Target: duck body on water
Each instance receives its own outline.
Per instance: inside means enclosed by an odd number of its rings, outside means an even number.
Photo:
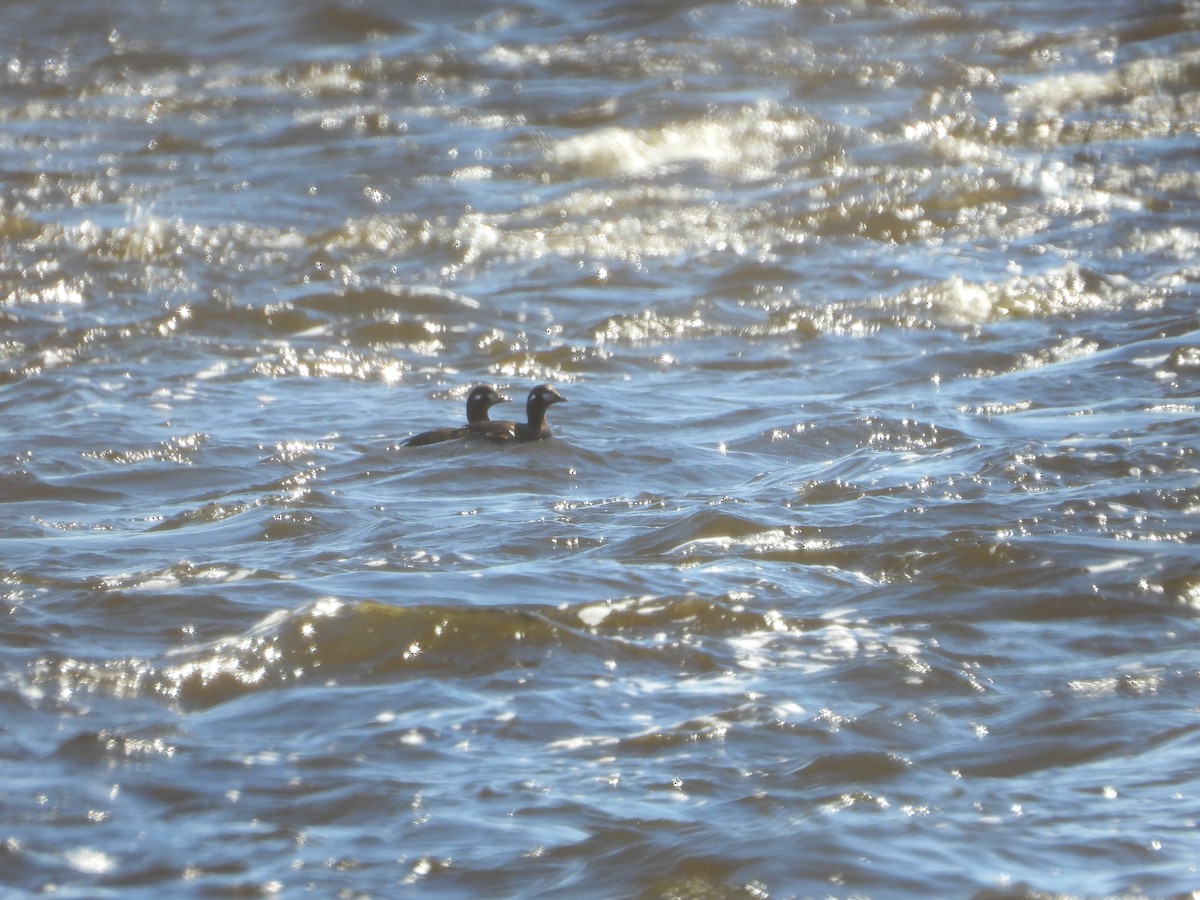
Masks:
[[[469,437],[482,437],[489,440],[527,442],[545,439],[553,436],[546,419],[547,410],[553,404],[568,401],[551,384],[542,384],[532,389],[528,396],[526,406],[527,423],[509,421],[490,421],[474,423],[469,430]]]
[[[405,446],[424,446],[466,437],[472,427],[489,421],[489,411],[491,407],[502,402],[509,402],[510,398],[500,394],[492,385],[478,385],[471,390],[466,401],[467,425],[446,427],[415,434],[403,442]]]
[[[547,410],[553,404],[568,401],[551,384],[541,384],[530,390],[526,405],[527,422],[503,421],[491,421],[487,414],[491,406],[509,399],[498,394],[492,386],[480,385],[473,389],[467,400],[468,425],[438,429],[414,435],[404,442],[404,446],[421,446],[457,439],[474,438],[499,442],[529,442],[553,437],[546,419]]]

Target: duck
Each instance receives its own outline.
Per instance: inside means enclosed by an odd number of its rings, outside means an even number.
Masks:
[[[508,421],[479,421],[468,426],[468,437],[478,437],[490,440],[527,442],[545,439],[553,436],[546,420],[547,409],[553,404],[568,401],[551,384],[542,384],[533,388],[528,395],[526,406],[527,422],[523,423]]]
[[[403,442],[404,446],[423,446],[466,437],[472,427],[489,422],[489,409],[500,402],[509,402],[510,398],[501,394],[492,385],[476,385],[468,395],[466,401],[467,424],[463,426],[446,427],[415,434]]]

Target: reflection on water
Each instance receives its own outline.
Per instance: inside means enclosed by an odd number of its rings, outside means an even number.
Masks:
[[[17,894],[395,894],[401,885],[447,896],[801,896],[1182,894],[1195,888],[1196,627],[1197,395],[1195,14],[1185,3],[1079,10],[1043,4],[456,5],[452,12],[410,4],[142,8],[119,1],[93,9],[9,5],[3,45],[0,198],[0,565],[7,614],[0,651],[4,884]],[[490,382],[516,398],[541,381],[565,385],[552,440],[508,448],[459,442],[405,449],[410,433],[459,423],[470,386]]]

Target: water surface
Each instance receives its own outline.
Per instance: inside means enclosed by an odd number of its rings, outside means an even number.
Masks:
[[[1200,658],[1198,539],[1200,21],[1194,3],[899,2],[797,3],[141,3],[111,0],[83,5],[6,2],[0,49],[0,565],[6,614],[0,636],[0,879],[11,896],[535,896],[624,897],[1179,896],[1196,889]],[[471,385],[494,382],[515,400],[493,412],[519,418],[529,388],[552,381],[570,401],[550,410],[555,440],[514,446],[459,442],[404,449],[409,433],[460,422]]]

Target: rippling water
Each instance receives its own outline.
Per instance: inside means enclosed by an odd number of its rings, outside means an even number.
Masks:
[[[6,612],[0,645],[0,880],[7,896],[562,896],[673,898],[1187,895],[1200,887],[1200,704],[1199,403],[1200,399],[1200,7],[1189,3],[940,2],[531,3],[8,2],[0,48],[0,563]],[[485,381],[521,402],[532,384],[552,381],[569,400],[549,413],[557,439],[532,444],[400,446],[409,433],[461,422],[466,392]]]

